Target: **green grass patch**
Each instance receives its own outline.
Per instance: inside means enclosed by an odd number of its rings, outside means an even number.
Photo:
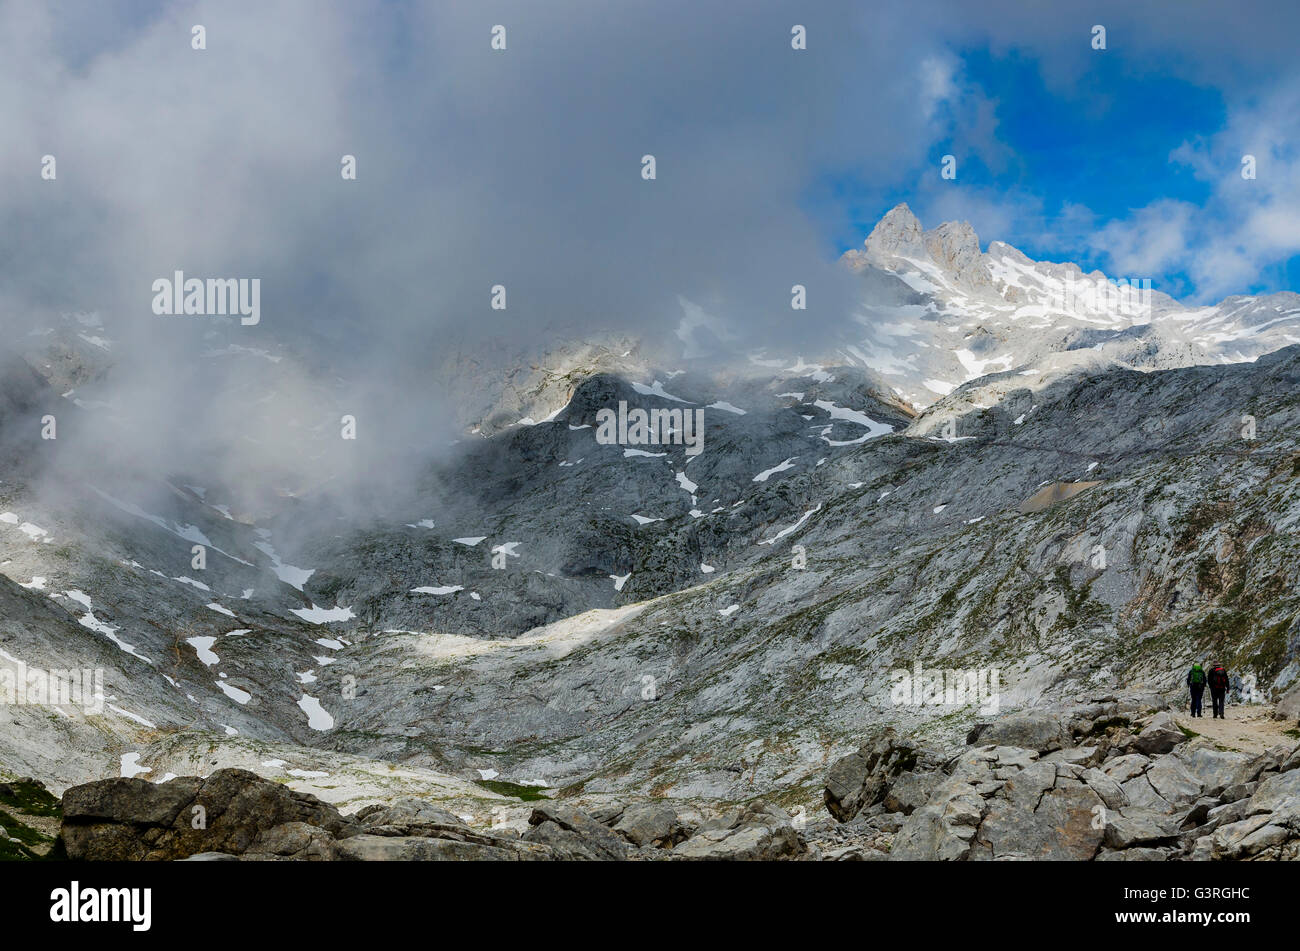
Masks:
[[[0,841],[0,861],[40,861],[66,858],[60,841],[23,823],[6,811],[0,809],[0,826],[8,837]],[[44,848],[52,843],[52,847],[43,856],[35,847]]]
[[[61,815],[60,801],[42,787],[29,783],[7,782],[0,784],[0,807],[21,811],[30,814],[57,818]]]
[[[16,839],[24,845],[29,846],[43,844],[52,840],[51,836],[45,835],[24,824],[4,810],[0,810],[0,826],[12,839]]]
[[[540,787],[527,786],[499,780],[475,780],[476,784],[495,793],[505,796],[516,798],[526,802],[550,799],[540,791]]]
[[[40,860],[41,857],[20,843],[7,840],[0,840],[0,862],[27,861]]]

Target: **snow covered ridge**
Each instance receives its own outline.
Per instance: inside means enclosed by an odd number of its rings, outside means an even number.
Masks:
[[[983,252],[976,232],[966,222],[948,222],[926,231],[906,204],[897,205],[880,220],[861,249],[846,251],[841,262],[863,277],[861,309],[842,333],[838,356],[879,374],[898,397],[921,409],[970,381],[994,374],[1013,373],[1043,382],[1075,368],[1115,364],[1145,371],[1190,366],[1249,362],[1300,341],[1300,296],[1289,291],[1261,296],[1235,296],[1209,306],[1189,306],[1156,289],[1152,277],[1113,278],[1098,271],[1086,273],[1075,264],[1037,261],[1002,241],[991,241]]]
[[[597,426],[595,438],[602,445],[645,446],[677,445],[684,446],[686,455],[695,456],[703,452],[704,430],[703,409],[688,410],[655,408],[648,410],[638,408],[628,409],[627,401],[619,400],[617,412],[607,407],[599,409],[596,414]],[[640,387],[663,398],[685,402],[663,392],[660,384],[656,381],[656,390]]]

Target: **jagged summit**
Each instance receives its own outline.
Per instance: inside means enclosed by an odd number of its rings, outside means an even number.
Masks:
[[[845,262],[858,271],[869,265],[895,271],[908,262],[934,265],[948,274],[965,289],[979,293],[993,293],[992,279],[982,255],[978,236],[968,221],[949,221],[929,230],[924,230],[920,221],[905,202],[893,207],[878,223],[864,242],[865,252],[848,252]]]
[[[881,258],[896,255],[914,255],[924,253],[923,232],[921,223],[906,203],[900,203],[890,210],[877,224],[865,241],[865,246],[869,255]]]
[[[1065,372],[1108,364],[1144,370],[1248,361],[1300,341],[1300,296],[1290,293],[1230,298],[1209,307],[1188,307],[1160,290],[1157,280],[1145,275],[1109,276],[1096,270],[1086,273],[1076,263],[1037,261],[1003,241],[993,239],[982,253],[979,236],[968,221],[948,221],[926,230],[907,203],[898,203],[883,216],[860,248],[844,253],[842,264],[863,276],[863,314],[842,354],[880,374],[900,397],[917,407],[926,406],[963,384],[992,375],[1005,374],[1019,386],[1043,383]]]

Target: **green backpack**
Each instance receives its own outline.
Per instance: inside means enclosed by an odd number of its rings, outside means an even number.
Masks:
[[[1191,684],[1194,686],[1203,686],[1205,682],[1205,675],[1203,670],[1199,667],[1195,667],[1191,672]]]

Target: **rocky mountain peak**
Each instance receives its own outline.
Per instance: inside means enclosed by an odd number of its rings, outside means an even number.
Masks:
[[[968,221],[959,222],[951,221],[925,232],[923,236],[924,246],[935,263],[969,286],[975,288],[992,288],[992,280],[982,255],[978,236]]]
[[[852,252],[846,255],[848,265],[857,269],[871,260],[888,268],[898,258],[929,260],[950,275],[956,283],[972,290],[992,290],[993,284],[988,268],[984,261],[978,236],[968,221],[949,221],[927,231],[906,203],[894,206],[879,222],[865,241],[865,254]]]
[[[865,246],[869,254],[879,257],[886,257],[898,255],[916,256],[924,252],[923,233],[921,223],[913,213],[907,203],[900,203],[894,207],[879,221],[866,240]]]

